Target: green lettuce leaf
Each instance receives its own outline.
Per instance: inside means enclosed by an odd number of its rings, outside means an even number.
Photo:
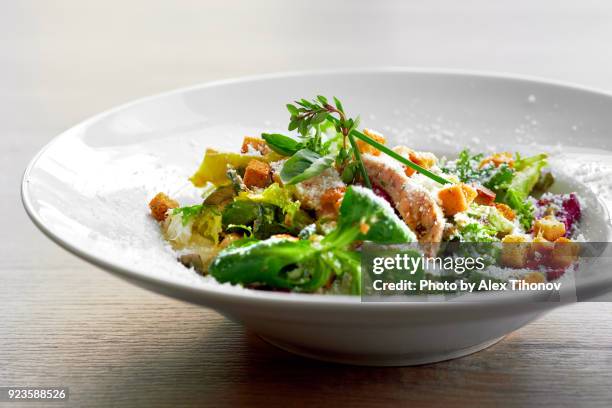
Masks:
[[[290,192],[285,188],[281,187],[278,183],[274,183],[260,193],[246,192],[241,192],[238,196],[238,200],[249,200],[258,203],[265,203],[274,205],[280,208],[288,217],[287,221],[290,223],[300,208],[300,202],[292,199]]]

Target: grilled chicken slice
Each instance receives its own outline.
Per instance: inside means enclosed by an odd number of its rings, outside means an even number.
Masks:
[[[441,242],[444,230],[445,221],[442,210],[429,192],[406,176],[401,166],[390,162],[380,157],[364,154],[362,158],[365,168],[372,182],[376,184],[389,194],[396,208],[406,223],[415,233],[420,243],[437,243]]]

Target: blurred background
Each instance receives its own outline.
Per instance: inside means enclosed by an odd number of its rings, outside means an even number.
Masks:
[[[389,66],[445,67],[510,72],[549,77],[612,90],[612,49],[609,42],[612,37],[612,6],[608,0],[524,0],[502,1],[477,0],[383,1],[352,0],[328,1],[239,0],[207,1],[107,0],[103,1],[57,0],[1,1],[0,10],[1,105],[0,118],[3,128],[23,132],[57,132],[91,114],[137,97],[209,80],[270,72],[337,67]]]

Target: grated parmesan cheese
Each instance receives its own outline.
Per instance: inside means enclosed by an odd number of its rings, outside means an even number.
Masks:
[[[299,199],[303,206],[310,209],[319,210],[321,209],[321,197],[328,189],[342,187],[346,186],[335,169],[336,168],[328,168],[320,174],[307,180],[296,184],[295,196]]]

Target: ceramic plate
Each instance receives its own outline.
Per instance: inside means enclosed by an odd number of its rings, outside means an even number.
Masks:
[[[579,190],[586,197],[587,209],[583,224],[587,240],[609,242],[612,168],[612,98],[606,94],[582,88],[531,79],[460,72],[377,69],[274,75],[209,83],[144,99],[104,112],[60,134],[35,157],[25,172],[22,189],[24,207],[37,226],[59,245],[98,266],[151,290],[212,308],[258,332],[271,343],[303,355],[341,362],[378,365],[401,365],[437,361],[467,354],[489,345],[558,304],[518,301],[510,307],[507,300],[467,303],[360,303],[360,298],[263,292],[222,285],[184,268],[161,239],[158,226],[148,214],[147,202],[157,191],[166,191],[182,202],[195,199],[187,179],[197,167],[206,147],[237,150],[244,135],[257,135],[264,131],[285,131],[287,121],[286,102],[319,94],[339,96],[351,114],[361,114],[363,125],[383,132],[393,145],[400,142],[420,150],[453,155],[466,146],[482,151],[505,150],[550,152],[551,166],[558,177],[557,189]],[[596,276],[587,284],[601,288],[607,276]]]

